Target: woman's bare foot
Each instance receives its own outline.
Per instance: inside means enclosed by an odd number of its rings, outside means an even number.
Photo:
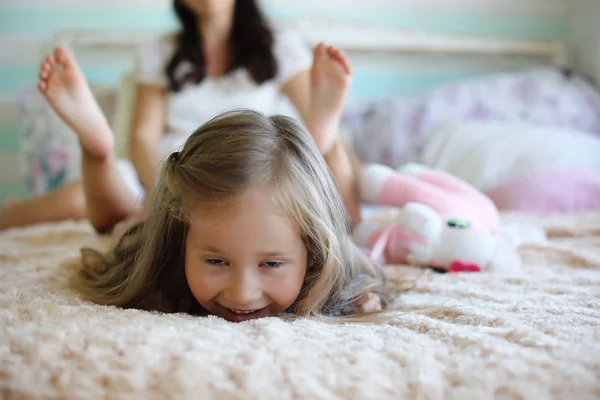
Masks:
[[[107,121],[95,99],[79,66],[70,53],[65,48],[58,48],[42,62],[40,70],[38,88],[54,110],[78,135],[82,150],[95,157],[106,157],[113,151],[114,139]]]
[[[348,60],[340,50],[321,42],[314,50],[314,57],[311,72],[310,111],[307,127],[322,154],[327,154],[332,148],[339,136],[340,122],[342,115],[346,96],[351,83],[352,71]]]

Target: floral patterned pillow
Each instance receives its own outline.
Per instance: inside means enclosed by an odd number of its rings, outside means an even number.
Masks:
[[[33,196],[40,195],[58,188],[69,182],[80,178],[81,156],[80,150],[76,136],[68,126],[54,112],[34,86],[25,86],[18,94],[19,113],[20,155],[20,171],[25,183],[28,193]],[[105,114],[110,118],[115,111],[116,97],[116,90],[108,87],[92,87],[95,96]]]

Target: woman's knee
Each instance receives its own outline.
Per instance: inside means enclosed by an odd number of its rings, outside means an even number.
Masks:
[[[72,216],[73,219],[83,219],[87,217],[86,203],[85,194],[81,182],[77,181],[69,184],[58,191],[59,200],[65,208]]]

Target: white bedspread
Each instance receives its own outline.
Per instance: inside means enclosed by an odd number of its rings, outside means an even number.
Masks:
[[[408,311],[386,324],[350,324],[330,325],[305,319],[289,322],[274,317],[235,325],[214,317],[202,318],[185,315],[169,315],[94,305],[75,296],[66,287],[67,278],[77,267],[79,246],[106,246],[108,240],[97,237],[88,224],[68,222],[0,233],[0,397],[7,399],[19,398],[118,399],[200,398],[289,399],[295,398],[428,399],[477,399],[506,398],[547,399],[600,399],[600,213],[540,218],[531,217],[526,220],[543,226],[551,240],[547,243],[521,247],[520,253],[525,263],[517,274],[502,276],[489,273],[469,274],[424,274],[414,289],[397,301]],[[439,307],[428,316],[411,311],[423,307]],[[522,216],[505,216],[505,220],[524,221]],[[415,273],[406,267],[402,272]]]

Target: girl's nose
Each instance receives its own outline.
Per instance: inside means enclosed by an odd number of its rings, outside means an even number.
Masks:
[[[262,295],[262,291],[258,277],[255,277],[253,273],[244,271],[233,275],[225,292],[225,299],[233,305],[242,306],[247,306],[252,307],[252,303],[254,303],[261,299]]]

